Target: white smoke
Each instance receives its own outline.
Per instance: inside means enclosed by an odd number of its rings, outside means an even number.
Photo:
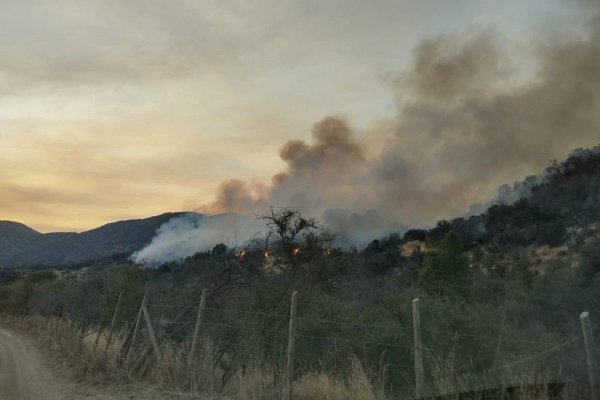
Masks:
[[[167,262],[178,262],[199,252],[206,251],[218,244],[223,243],[235,248],[243,245],[253,238],[264,234],[266,227],[263,221],[237,214],[230,213],[213,216],[207,216],[195,213],[187,213],[181,216],[173,218],[161,226],[150,244],[141,250],[133,254],[131,258],[134,262],[149,267],[158,266]]]
[[[131,258],[134,262],[150,267],[173,261],[178,262],[198,252],[205,251],[220,243],[236,248],[243,246],[251,239],[264,237],[267,230],[264,221],[239,214],[228,213],[211,216],[190,212],[178,217],[173,218],[161,226],[150,244],[143,249],[133,254]],[[337,235],[336,245],[346,248],[354,246],[362,247],[372,240],[393,233],[404,233],[410,226],[395,222],[393,216],[382,214],[376,210],[369,210],[363,213],[352,213],[342,209],[328,209],[321,216],[321,221]],[[506,184],[499,187],[496,196],[488,202],[472,204],[466,217],[484,213],[489,207],[497,204],[510,205],[523,198],[530,196],[534,187],[547,182],[549,175],[546,171],[525,178],[510,185]],[[570,156],[584,157],[600,153],[600,145],[590,149],[575,149]]]
[[[132,255],[130,260],[147,267],[156,267],[168,262],[180,262],[196,253],[206,251],[218,244],[223,243],[232,248],[241,248],[249,241],[256,238],[264,238],[267,228],[264,221],[239,214],[228,213],[211,216],[191,212],[171,219],[160,227],[149,245]],[[391,221],[376,211],[371,210],[361,214],[353,213],[338,209],[327,210],[321,217],[326,226],[337,234],[336,244],[345,248],[356,246],[362,247],[372,240],[394,232],[404,232],[408,227]]]

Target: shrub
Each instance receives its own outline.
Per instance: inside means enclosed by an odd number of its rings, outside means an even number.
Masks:
[[[471,273],[467,257],[464,254],[464,246],[460,237],[455,232],[450,232],[445,236],[437,250],[425,254],[422,268],[419,272],[419,285],[427,292],[432,295],[465,298],[468,294]]]

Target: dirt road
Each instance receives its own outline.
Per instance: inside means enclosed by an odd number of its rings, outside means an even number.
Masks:
[[[78,399],[93,400],[161,400],[170,399],[177,400],[189,397],[172,393],[160,393],[144,385],[130,385],[124,386],[110,385],[92,386],[81,382],[77,383],[70,379],[66,371],[56,371],[51,369],[47,360],[43,357],[29,339],[12,330],[0,327],[0,400],[74,400]]]
[[[37,399],[58,400],[74,398],[64,391],[69,389],[60,384],[49,369],[45,366],[33,347],[11,332],[0,328],[0,400],[32,400]]]

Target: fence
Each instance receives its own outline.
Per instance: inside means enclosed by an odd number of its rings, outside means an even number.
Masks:
[[[237,370],[258,358],[277,367],[274,373],[285,389],[281,394],[285,400],[292,399],[294,379],[317,368],[342,375],[351,363],[358,363],[388,398],[420,398],[460,391],[514,385],[525,379],[532,384],[540,379],[559,380],[585,364],[588,375],[590,398],[598,400],[598,387],[594,345],[590,318],[587,312],[581,313],[582,335],[557,339],[547,346],[539,338],[519,339],[520,344],[532,349],[527,355],[510,353],[511,342],[503,339],[500,326],[495,337],[483,336],[472,331],[435,330],[422,323],[419,299],[412,301],[412,326],[399,326],[396,321],[376,320],[367,323],[308,317],[296,312],[297,292],[292,294],[288,313],[277,310],[262,312],[208,305],[209,290],[204,289],[198,301],[185,304],[166,293],[155,294],[147,289],[139,305],[122,306],[122,294],[110,301],[113,305],[112,315],[101,318],[89,318],[81,311],[60,312],[70,320],[79,322],[82,332],[95,331],[94,351],[107,351],[116,335],[122,338],[119,343],[118,362],[128,368],[130,376],[142,375],[150,363],[161,362],[163,348],[170,346],[187,353],[187,365],[192,370],[201,364],[209,351],[212,362],[222,370],[223,379],[227,380]],[[105,336],[106,342],[99,346],[100,336]],[[202,344],[208,340],[211,344],[210,350]]]

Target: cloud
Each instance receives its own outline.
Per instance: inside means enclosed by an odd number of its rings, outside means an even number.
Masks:
[[[107,83],[116,84],[178,79],[191,73],[215,58],[217,54],[214,48],[205,48],[205,37],[213,33],[214,24],[209,23],[193,6],[194,2],[178,1],[168,5],[157,2],[145,2],[131,1],[126,3],[109,1],[93,1],[85,3],[64,0],[51,3],[41,3],[35,6],[29,2],[6,2],[1,6],[0,21],[3,27],[0,37],[0,70],[5,76],[4,84],[11,83],[21,86],[52,83],[87,84]],[[210,58],[204,58],[207,52],[212,53]]]

